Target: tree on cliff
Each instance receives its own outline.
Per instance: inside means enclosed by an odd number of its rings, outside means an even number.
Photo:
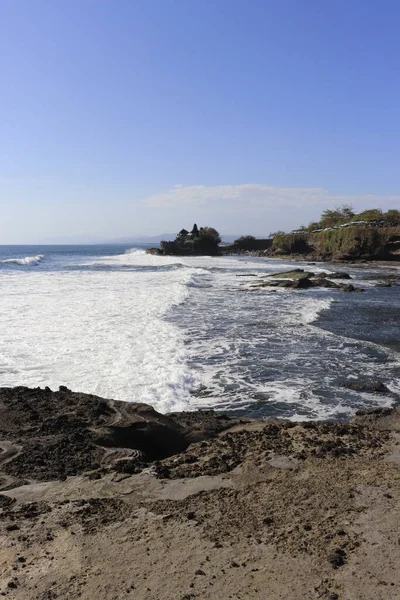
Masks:
[[[269,238],[274,238],[280,236],[286,235],[286,233],[284,231],[280,230],[279,231],[273,232],[272,231],[269,235]]]
[[[323,212],[319,224],[320,228],[324,228],[333,227],[347,222],[351,220],[355,215],[353,208],[349,205],[342,205],[332,210],[328,209]]]
[[[369,209],[361,212],[356,215],[355,216],[355,220],[366,221],[378,221],[383,220],[383,211],[380,209]]]
[[[389,209],[383,216],[385,221],[389,224],[400,224],[400,211],[396,209]]]
[[[190,232],[193,237],[197,237],[199,234],[199,232],[197,224],[195,223],[193,226],[192,231]]]
[[[209,241],[212,242],[217,245],[221,242],[221,238],[219,233],[215,228],[206,226],[208,227],[201,227],[199,231],[199,237]]]
[[[255,248],[255,243],[256,239],[254,236],[250,235],[246,235],[240,237],[234,241],[234,246],[239,250],[254,250]]]
[[[311,222],[308,226],[308,231],[311,232],[320,228],[320,223],[318,222]]]
[[[200,227],[197,237],[193,237],[194,247],[195,252],[199,253],[210,254],[216,254],[218,251],[218,246],[221,241],[220,233],[215,229],[211,227]]]

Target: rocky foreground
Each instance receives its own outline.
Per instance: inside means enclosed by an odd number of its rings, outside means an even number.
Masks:
[[[267,599],[392,600],[400,598],[400,410],[383,409],[358,415],[351,423],[327,423],[234,419],[211,412],[180,413],[163,416],[147,405],[107,400],[66,390],[16,388],[0,390],[0,595],[17,600],[112,600]]]

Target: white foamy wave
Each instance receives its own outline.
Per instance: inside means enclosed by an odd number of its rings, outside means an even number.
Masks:
[[[302,310],[299,316],[300,319],[303,324],[310,324],[317,320],[323,310],[329,310],[334,298],[329,298],[319,299],[307,297],[305,302],[303,304]]]
[[[137,248],[130,248],[132,249],[127,249],[124,254],[127,255],[146,255],[146,254],[145,250]]]
[[[212,286],[211,281],[211,277],[210,272],[204,269],[191,269],[190,273],[186,282],[186,286],[190,288],[211,288]]]
[[[182,331],[166,317],[174,307],[185,301],[190,291],[185,285],[191,272],[182,269],[168,272],[73,272],[30,272],[23,280],[17,272],[8,275],[7,286],[0,287],[0,335],[3,343],[0,355],[0,368],[2,385],[49,386],[54,389],[63,384],[72,389],[120,400],[146,402],[162,412],[187,409],[191,391],[198,383],[186,363],[186,350]]]
[[[36,255],[38,256],[34,256],[22,258],[10,258],[0,261],[4,264],[14,264],[24,266],[35,266],[39,264],[44,258],[44,255]]]
[[[121,400],[146,402],[162,412],[213,407],[223,410],[239,410],[302,419],[345,417],[359,408],[391,405],[398,390],[395,380],[399,369],[394,356],[378,346],[344,337],[320,329],[316,320],[341,297],[331,290],[253,290],[252,283],[273,272],[293,268],[291,264],[237,257],[180,257],[148,255],[143,249],[133,248],[125,253],[111,256],[81,256],[78,265],[86,270],[0,269],[0,336],[3,342],[0,352],[0,373],[2,385],[59,386]],[[353,377],[382,377],[392,393],[384,397],[359,393],[343,388],[341,381]],[[238,278],[238,274],[252,277]]]

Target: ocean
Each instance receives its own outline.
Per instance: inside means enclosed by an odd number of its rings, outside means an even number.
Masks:
[[[358,280],[379,271],[373,267],[339,266],[355,278],[354,283],[365,288],[365,293],[351,294],[328,289],[294,290],[253,289],[255,279],[271,273],[293,268],[293,263],[274,259],[229,256],[221,257],[159,257],[146,254],[143,246],[101,245],[95,246],[0,246],[0,386],[48,386],[56,391],[61,384],[73,390],[126,401],[145,402],[162,412],[209,408],[252,417],[283,417],[291,419],[346,419],[358,409],[392,405],[400,401],[400,287],[376,288],[373,280]],[[351,391],[342,386],[347,380],[378,377],[389,389],[388,393],[374,394]],[[338,270],[337,266],[319,263],[305,268],[315,272]]]

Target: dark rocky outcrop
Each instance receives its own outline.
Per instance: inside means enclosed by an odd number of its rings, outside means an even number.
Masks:
[[[0,466],[7,475],[18,480],[25,479],[42,481],[63,478],[92,471],[108,469],[126,472],[135,472],[150,463],[184,451],[191,442],[210,438],[237,421],[208,411],[193,413],[179,413],[173,416],[162,415],[146,404],[130,403],[103,399],[93,395],[73,392],[62,386],[57,393],[47,389],[21,387],[0,389],[0,450]]]
[[[342,271],[338,271],[336,272],[332,272],[330,273],[326,272],[322,272],[318,274],[318,277],[322,277],[332,279],[351,279],[351,275],[349,273]]]
[[[309,278],[315,275],[313,273],[300,268],[296,268],[298,269],[293,269],[289,271],[284,271],[275,273],[268,275],[269,278],[280,279],[282,278],[294,280],[295,279],[300,279]]]
[[[271,419],[266,421],[234,418],[211,411],[185,412],[162,415],[146,404],[130,403],[102,399],[96,396],[73,392],[64,387],[57,392],[47,389],[18,387],[0,389],[0,474],[1,490],[11,482],[21,485],[21,481],[47,481],[85,474],[98,478],[110,471],[121,473],[137,473],[150,464],[155,465],[160,476],[171,477],[172,470],[181,476],[192,476],[227,472],[242,462],[244,456],[259,450],[282,453],[301,458],[309,453],[316,457],[328,455],[334,457],[351,455],[358,448],[357,452],[367,444],[366,431],[358,426],[340,423],[324,424],[308,423],[296,424],[282,420]],[[385,393],[390,392],[381,381],[374,380],[358,381],[344,382],[345,387],[358,391]],[[202,467],[203,455],[208,459]],[[292,434],[297,431],[295,444]]]
[[[346,292],[361,292],[365,290],[362,288],[357,288],[352,285],[352,284],[348,284],[339,287],[340,290]]]
[[[336,283],[319,274],[312,282],[313,286],[318,287],[322,287],[336,289],[340,289],[340,286]]]
[[[353,390],[362,392],[377,393],[390,393],[390,391],[387,387],[382,381],[375,379],[371,379],[369,380],[358,380],[348,381],[343,384],[346,388]]]
[[[313,286],[313,282],[307,277],[300,277],[293,280],[278,280],[266,282],[262,284],[257,286],[252,287],[275,287],[297,289],[307,289]]]
[[[356,292],[365,291],[361,288],[357,288],[350,284],[339,284],[330,279],[352,279],[348,273],[338,272],[332,274],[323,272],[316,274],[312,272],[305,271],[301,268],[277,273],[267,276],[267,280],[260,284],[256,284],[251,287],[256,288],[268,288],[275,287],[295,289],[307,289],[313,287],[321,287],[333,289],[337,289],[342,291],[349,292],[355,291]]]
[[[185,449],[189,443],[182,428],[172,420],[144,404],[119,402],[100,398],[96,396],[72,392],[62,386],[57,393],[47,389],[18,387],[13,389],[4,388],[0,390],[0,445],[4,442],[15,446],[15,455],[11,460],[3,461],[4,471],[9,475],[19,478],[46,480],[78,474],[110,465],[114,458],[137,459],[139,455],[142,462],[162,458]]]
[[[156,247],[154,247],[146,249],[146,254],[148,254],[158,256],[162,256],[163,254],[162,250],[161,249]]]

